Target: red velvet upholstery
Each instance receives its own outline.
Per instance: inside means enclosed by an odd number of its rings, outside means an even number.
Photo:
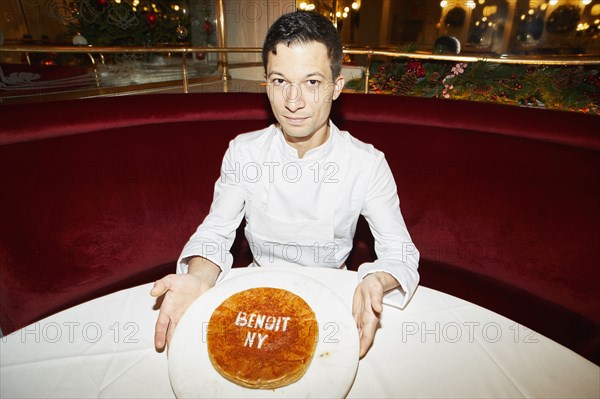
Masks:
[[[333,119],[340,127],[384,150],[397,180],[403,213],[421,255],[422,284],[471,300],[507,316],[558,341],[598,363],[600,359],[600,288],[597,269],[600,251],[600,118],[587,115],[458,101],[350,94],[345,94],[335,103]],[[265,95],[259,94],[219,94],[155,95],[92,99],[36,105],[0,106],[0,325],[6,334],[56,311],[115,290],[146,282],[173,271],[175,260],[186,240],[208,211],[221,160],[229,140],[241,132],[257,129],[272,121]],[[353,268],[374,256],[368,226],[361,220],[349,264]],[[240,234],[233,247],[237,266],[244,266],[251,258]]]

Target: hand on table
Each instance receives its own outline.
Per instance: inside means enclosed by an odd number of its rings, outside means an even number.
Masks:
[[[383,296],[385,292],[400,285],[394,277],[387,273],[383,272],[377,272],[367,275],[358,285],[355,290],[353,298],[352,311],[353,316],[356,322],[359,334],[360,344],[359,356],[363,357],[366,353],[373,342],[379,319],[380,314],[383,310]]]
[[[188,264],[189,268],[188,274],[171,274],[155,282],[154,286],[151,291],[151,295],[155,297],[159,297],[164,294],[165,296],[161,306],[155,329],[155,345],[158,350],[162,350],[167,345],[169,345],[174,331],[182,315],[193,302],[200,296],[214,286],[220,270],[217,266],[205,259],[196,257],[191,259]]]

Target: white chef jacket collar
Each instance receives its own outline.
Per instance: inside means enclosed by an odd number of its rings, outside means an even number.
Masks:
[[[329,135],[326,142],[317,147],[312,149],[305,153],[303,158],[298,158],[297,149],[292,146],[286,141],[283,133],[277,125],[273,125],[277,131],[279,145],[285,156],[297,161],[308,161],[322,158],[328,155],[332,150],[334,137],[340,130],[335,126],[331,120],[329,122]]]

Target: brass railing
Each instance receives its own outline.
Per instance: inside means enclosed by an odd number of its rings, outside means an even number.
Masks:
[[[0,53],[22,53],[28,61],[30,53],[60,53],[83,54],[87,55],[95,67],[97,62],[92,54],[98,54],[102,63],[104,54],[127,53],[160,53],[181,54],[181,83],[184,93],[189,93],[189,85],[186,61],[187,55],[199,52],[206,53],[217,53],[225,55],[232,53],[260,53],[263,49],[252,47],[248,48],[234,47],[194,47],[172,46],[133,47],[69,46],[25,45],[5,45],[0,47]],[[376,56],[396,58],[412,58],[416,59],[458,62],[476,62],[481,61],[506,64],[553,65],[600,65],[600,56],[537,56],[517,57],[498,55],[483,56],[479,55],[451,55],[416,52],[404,52],[367,48],[344,48],[344,54],[353,55],[362,55],[367,57],[365,68],[365,93],[369,92],[369,73],[373,57]],[[220,79],[224,81],[229,79],[229,68],[227,57],[219,57],[218,64]]]

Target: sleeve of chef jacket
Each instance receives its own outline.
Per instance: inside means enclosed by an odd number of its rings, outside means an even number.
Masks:
[[[384,156],[380,152],[373,174],[369,180],[369,185],[364,205],[361,213],[367,221],[374,238],[377,261],[362,264],[357,271],[361,281],[366,275],[376,272],[387,272],[396,278],[400,284],[400,287],[389,292],[384,297],[384,303],[401,308],[405,307],[416,289],[419,281],[418,267],[419,253],[410,236],[401,213],[399,199],[395,182],[388,164]]]
[[[222,271],[219,276],[219,281],[232,268],[233,260],[230,250],[235,238],[236,231],[239,226],[244,213],[245,198],[243,189],[241,185],[241,165],[234,160],[234,143],[231,142],[222,162],[220,177],[215,184],[213,199],[209,213],[197,230],[191,237],[184,247],[177,264],[177,273],[187,273],[188,268],[187,259],[193,256],[201,256],[211,261],[220,267]]]

